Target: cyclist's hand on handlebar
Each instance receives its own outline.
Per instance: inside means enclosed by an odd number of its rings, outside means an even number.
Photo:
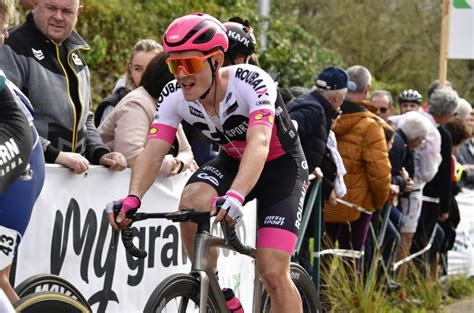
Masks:
[[[119,229],[126,228],[130,224],[131,220],[125,217],[128,212],[134,212],[141,206],[141,201],[139,197],[135,195],[128,195],[127,197],[111,203],[107,204],[105,210],[108,215],[109,224],[110,223],[114,229]],[[117,205],[120,209],[117,215],[117,211],[113,209]]]
[[[243,215],[243,207],[244,197],[239,193],[233,190],[229,190],[225,196],[219,198],[216,202],[222,202],[221,207],[220,205],[221,210],[217,214],[214,222],[216,223],[220,222],[225,217],[226,222],[230,224],[237,223],[242,219]]]

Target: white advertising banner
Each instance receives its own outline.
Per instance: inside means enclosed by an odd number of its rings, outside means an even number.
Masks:
[[[453,59],[474,59],[474,0],[451,0],[450,17],[449,35],[448,58]]]
[[[107,203],[125,196],[128,190],[130,175],[129,169],[120,173],[112,172],[102,167],[93,167],[84,175],[73,175],[69,170],[53,165],[47,165],[45,185],[33,211],[29,225],[20,245],[15,276],[15,285],[36,274],[49,273],[58,275],[72,283],[87,299],[94,312],[143,312],[143,308],[156,286],[165,278],[174,273],[187,273],[190,269],[190,263],[183,251],[180,239],[178,224],[164,220],[149,220],[135,223],[136,233],[135,244],[149,253],[146,259],[136,259],[128,255],[120,241],[116,249],[110,250],[111,230],[103,209]],[[233,288],[241,300],[246,311],[252,311],[253,282],[254,278],[254,261],[247,257],[238,255],[234,252],[221,251],[218,266],[221,286]],[[184,173],[174,177],[157,179],[143,200],[140,212],[159,212],[176,211],[182,190],[190,174]],[[240,238],[245,244],[254,246],[256,238],[255,225],[256,225],[255,202],[247,204],[244,220],[237,228]]]
[[[460,222],[456,230],[456,239],[452,250],[448,251],[448,275],[463,273],[469,276],[474,276],[474,190],[464,189],[455,197],[458,203],[460,214]]]

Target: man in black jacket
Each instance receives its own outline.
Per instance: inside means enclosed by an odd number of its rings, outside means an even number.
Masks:
[[[441,136],[441,152],[442,161],[434,178],[423,187],[423,200],[421,213],[413,240],[411,251],[413,253],[422,249],[426,246],[435,227],[437,222],[444,222],[448,217],[448,211],[450,206],[451,196],[451,185],[452,165],[451,161],[452,147],[452,143],[451,136],[444,126],[452,117],[457,107],[458,99],[457,93],[451,89],[436,89],[429,99],[429,116],[431,116],[432,122],[436,125]]]
[[[304,94],[293,99],[288,104],[288,111],[291,119],[297,123],[297,129],[305,156],[307,160],[309,173],[311,173],[318,167],[323,167],[324,170],[323,193],[326,198],[332,190],[332,186],[337,170],[336,166],[326,145],[331,127],[339,115],[339,108],[345,98],[348,88],[348,84],[351,88],[354,84],[349,81],[346,73],[343,69],[336,67],[330,67],[323,70],[316,79],[315,84],[315,89],[308,94]],[[302,252],[299,260],[301,265],[311,274],[313,270],[310,262],[309,249],[309,239],[315,233],[311,226],[315,223],[310,220],[309,227],[306,231],[302,246]],[[311,218],[314,218],[314,210]]]

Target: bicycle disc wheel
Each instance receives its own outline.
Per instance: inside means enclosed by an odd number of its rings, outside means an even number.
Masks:
[[[318,294],[313,282],[310,277],[307,273],[300,265],[294,263],[290,263],[290,275],[293,282],[298,290],[302,301],[303,311],[305,313],[313,313],[322,312],[322,308],[319,299]],[[271,313],[271,299],[267,291],[264,289],[262,293],[261,304],[261,313]]]
[[[15,311],[18,313],[62,313],[66,312],[71,313],[90,313],[91,310],[78,301],[68,296],[62,294],[51,292],[37,292],[25,296],[15,303]]]
[[[79,290],[66,280],[56,275],[52,274],[39,274],[30,277],[26,279],[17,286],[16,285],[15,291],[21,299],[22,298],[30,294],[38,292],[50,292],[59,293],[70,297],[78,301],[84,305],[89,308],[89,304],[83,295],[79,291]]]
[[[162,281],[153,292],[146,304],[144,311],[146,313],[152,313],[161,312],[165,313],[172,312],[184,313],[193,312],[199,312],[200,284],[197,278],[187,274],[175,274]],[[212,295],[209,295],[207,312],[212,313],[218,313],[218,307]]]

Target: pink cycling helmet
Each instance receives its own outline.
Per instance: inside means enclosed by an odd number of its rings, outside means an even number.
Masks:
[[[215,18],[209,15],[202,13],[194,13],[176,19],[170,24],[163,37],[163,47],[166,52],[178,52],[191,50],[195,50],[205,52],[212,50],[219,47],[224,53],[228,48],[228,40],[225,26]]]

